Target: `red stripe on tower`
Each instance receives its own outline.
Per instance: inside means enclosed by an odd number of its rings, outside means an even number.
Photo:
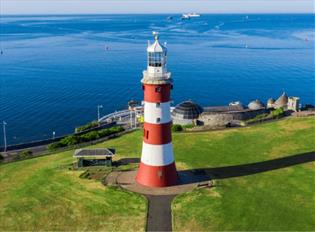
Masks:
[[[155,34],[155,42],[151,45],[149,44],[147,49],[148,55],[148,64],[147,69],[143,73],[143,77],[142,81],[144,93],[144,122],[143,141],[141,161],[136,179],[138,183],[146,186],[155,187],[164,187],[174,185],[178,182],[178,178],[173,154],[173,150],[171,132],[170,96],[170,92],[172,88],[172,81],[171,74],[167,71],[166,67],[167,49],[159,43],[158,36],[159,35]]]
[[[171,122],[167,123],[159,124],[154,124],[146,122],[144,123],[143,136],[143,140],[145,143],[158,145],[161,144],[165,144],[170,143],[172,139],[171,134]]]

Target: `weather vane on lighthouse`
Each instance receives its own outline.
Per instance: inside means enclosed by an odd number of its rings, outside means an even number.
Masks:
[[[143,71],[142,86],[144,93],[144,119],[143,140],[141,161],[136,178],[137,182],[143,185],[153,187],[162,187],[174,185],[178,182],[178,178],[174,159],[171,130],[172,121],[170,111],[170,93],[173,87],[173,81],[171,77],[171,73],[167,71],[166,62],[167,64],[167,48],[159,43],[159,37],[157,32],[153,32],[155,40],[153,44],[148,43],[147,52],[148,58],[147,69]]]
[[[158,40],[159,38],[159,33],[155,31],[152,32],[152,33],[154,37],[155,40]]]

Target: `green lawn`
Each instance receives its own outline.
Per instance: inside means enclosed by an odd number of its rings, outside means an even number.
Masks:
[[[13,163],[0,166],[0,231],[15,230],[29,230],[33,231],[44,230],[56,230],[60,231],[69,230],[87,230],[92,231],[99,230],[114,231],[131,230],[135,231],[144,230],[146,221],[146,201],[142,196],[110,187],[105,187],[99,182],[78,178],[81,172],[68,170],[69,166],[72,161],[72,151],[49,156]]]
[[[227,179],[216,180],[216,187],[211,189],[200,189],[176,197],[172,204],[173,214],[173,224],[174,230],[183,231],[293,231],[315,231],[315,162],[290,167],[252,175]],[[262,125],[251,128],[246,128],[199,135],[194,135],[197,139],[190,139],[181,135],[175,136],[182,138],[175,140],[178,150],[187,151],[193,151],[190,156],[177,156],[177,160],[181,160],[193,167],[215,167],[258,162],[315,150],[315,121],[313,117],[308,119],[291,119]],[[185,144],[185,148],[177,146],[177,140]]]
[[[69,164],[71,164],[73,151],[53,155],[4,165],[0,165],[0,230],[140,230],[144,230],[146,213],[146,201],[141,196],[112,188],[106,188],[96,181],[79,178],[80,172],[68,170]],[[247,176],[216,180],[216,188],[198,190],[178,196],[172,204],[173,212],[174,229],[181,230],[315,230],[315,189],[314,162]],[[217,167],[253,163],[292,155],[315,150],[315,118],[292,118],[250,127],[220,131],[188,133],[174,133],[173,138],[177,168],[182,169]],[[97,145],[93,147],[116,147],[117,157],[140,157],[141,151],[141,131],[137,131]]]

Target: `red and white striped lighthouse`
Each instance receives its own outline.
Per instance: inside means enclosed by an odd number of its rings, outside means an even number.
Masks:
[[[153,44],[149,43],[147,48],[148,60],[147,70],[143,71],[142,87],[144,92],[144,122],[143,141],[141,161],[136,179],[138,183],[146,186],[155,187],[161,187],[170,186],[176,184],[178,179],[173,152],[171,129],[172,121],[170,111],[170,92],[172,88],[172,82],[171,73],[167,71],[166,65],[167,53],[166,47],[160,44],[158,39],[158,34],[154,32],[155,40]]]

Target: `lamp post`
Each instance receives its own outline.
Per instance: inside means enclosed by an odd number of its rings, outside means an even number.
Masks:
[[[53,131],[52,134],[53,135],[52,138],[55,139],[55,131]]]
[[[100,117],[100,108],[104,108],[103,107],[102,105],[97,105],[97,118],[99,123]]]
[[[7,146],[6,131],[6,126],[7,124],[4,120],[3,123],[3,128],[4,142],[4,152],[8,151],[7,150]]]

